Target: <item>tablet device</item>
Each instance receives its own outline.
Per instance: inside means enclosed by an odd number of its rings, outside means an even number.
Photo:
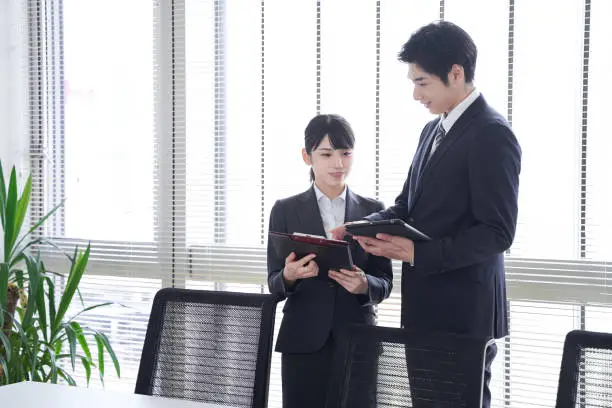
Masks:
[[[309,254],[313,253],[317,255],[314,260],[319,267],[319,277],[327,277],[329,269],[336,270],[342,268],[351,270],[354,267],[350,250],[350,245],[347,241],[332,240],[322,237],[297,233],[291,234],[269,231],[269,240],[278,257],[284,260],[291,252],[295,252],[298,259]]]
[[[360,236],[376,237],[376,234],[381,233],[404,237],[416,241],[428,241],[432,239],[422,232],[399,219],[390,219],[388,220],[370,221],[366,220],[356,221],[345,224],[346,232],[351,235]]]

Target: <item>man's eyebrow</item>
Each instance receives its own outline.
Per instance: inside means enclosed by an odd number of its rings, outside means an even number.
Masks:
[[[421,82],[427,79],[426,77],[420,76],[422,77],[418,77],[414,79],[413,78],[413,82]]]

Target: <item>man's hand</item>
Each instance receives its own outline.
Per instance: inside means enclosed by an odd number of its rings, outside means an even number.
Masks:
[[[385,257],[392,259],[398,260],[412,264],[414,261],[414,244],[412,240],[403,237],[386,234],[376,234],[376,238],[361,236],[352,236],[361,246],[365,251],[374,255]]]
[[[331,238],[337,240],[343,240],[346,235],[347,235],[346,230],[344,225],[342,225],[330,230]]]
[[[316,254],[310,254],[305,256],[298,260],[296,260],[296,254],[292,251],[285,261],[285,266],[283,272],[283,277],[286,284],[290,286],[298,279],[303,279],[313,277],[318,275],[319,267],[313,259],[316,257]]]
[[[355,266],[355,270],[340,269],[340,271],[329,270],[328,273],[329,277],[345,288],[349,293],[356,294],[366,294],[368,291],[368,282],[364,272]]]

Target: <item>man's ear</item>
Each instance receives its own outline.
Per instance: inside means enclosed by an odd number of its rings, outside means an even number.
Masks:
[[[302,148],[302,156],[303,160],[306,165],[311,165],[311,161],[310,157],[306,151],[306,149],[304,148]]]
[[[449,84],[452,85],[459,85],[463,86],[465,83],[465,74],[464,69],[461,65],[455,64],[453,64],[450,71],[448,75]]]

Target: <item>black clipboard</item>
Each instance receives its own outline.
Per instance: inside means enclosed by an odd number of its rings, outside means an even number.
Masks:
[[[345,224],[346,232],[351,235],[359,236],[376,237],[376,234],[381,233],[404,237],[416,241],[429,241],[432,239],[422,232],[411,226],[400,219],[391,219],[387,220],[370,221],[366,220],[357,221]]]
[[[327,278],[329,269],[338,270],[342,268],[352,270],[353,264],[349,243],[345,241],[331,240],[316,236],[301,234],[290,234],[270,231],[268,238],[277,256],[283,260],[292,252],[296,253],[297,259],[312,253],[318,255],[313,259],[319,267],[319,277],[323,277]]]

